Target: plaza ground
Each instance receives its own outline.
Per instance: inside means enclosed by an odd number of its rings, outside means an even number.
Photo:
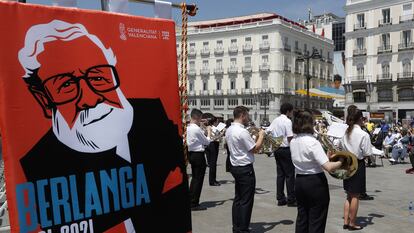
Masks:
[[[361,201],[357,220],[359,224],[366,228],[356,232],[367,233],[387,233],[391,232],[402,233],[414,233],[414,215],[410,215],[408,209],[409,202],[414,200],[414,175],[405,175],[405,170],[410,168],[410,164],[390,165],[387,159],[383,159],[383,168],[378,158],[377,163],[381,167],[371,168],[367,168],[367,193],[376,199],[371,201]],[[264,155],[257,155],[254,166],[256,174],[256,192],[251,223],[252,232],[257,233],[289,233],[294,232],[297,209],[293,207],[280,207],[276,205],[275,185],[276,169],[274,157],[268,157]],[[211,187],[208,183],[208,167],[204,181],[204,185],[200,199],[201,205],[207,208],[205,211],[192,211],[193,233],[232,233],[231,209],[234,195],[234,180],[230,173],[225,173],[225,160],[226,156],[221,149],[219,156],[217,172],[217,179],[222,185],[217,187]],[[330,204],[326,230],[326,233],[348,232],[342,229],[343,221],[343,205],[345,197],[341,180],[334,179],[327,175],[330,188]],[[190,167],[187,172],[191,173]]]

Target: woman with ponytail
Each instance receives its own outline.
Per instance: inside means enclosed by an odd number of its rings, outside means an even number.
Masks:
[[[359,230],[363,228],[355,223],[359,205],[359,196],[366,192],[366,171],[364,157],[372,155],[372,147],[370,137],[361,127],[363,124],[363,116],[362,111],[358,109],[355,105],[350,105],[347,110],[347,115],[346,122],[348,126],[344,137],[342,138],[341,143],[342,149],[350,152],[357,156],[358,160],[358,169],[354,176],[348,179],[344,180],[344,188],[347,194],[347,198],[344,205],[344,229],[353,230]]]

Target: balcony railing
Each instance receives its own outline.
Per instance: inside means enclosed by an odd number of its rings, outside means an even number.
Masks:
[[[384,19],[386,20],[382,19],[378,21],[379,23],[379,27],[387,26],[388,25],[392,25],[392,18],[388,18],[390,19]]]
[[[224,72],[223,68],[221,67],[216,67],[214,70],[214,74],[218,75],[222,75]]]
[[[237,89],[228,89],[227,92],[227,94],[232,95],[237,95],[238,94]]]
[[[284,44],[284,50],[290,52],[291,50],[291,45],[287,44]]]
[[[291,67],[287,65],[284,65],[283,67],[283,71],[290,72],[291,72]]]
[[[262,41],[264,42],[260,43],[259,48],[261,50],[269,50],[270,48],[270,43],[267,41]]]
[[[210,69],[206,67],[202,67],[204,68],[201,68],[200,73],[202,75],[210,75]]]
[[[190,48],[188,52],[188,56],[191,57],[196,57],[196,53],[197,55],[195,48]]]
[[[223,95],[223,90],[213,90],[213,94],[216,95]]]
[[[199,93],[200,95],[204,95],[205,96],[210,94],[208,90],[200,90]]]
[[[196,76],[196,69],[194,68],[190,68],[188,71],[188,75],[191,76]]]
[[[352,82],[366,82],[368,80],[368,76],[364,75],[355,75],[357,76],[353,76],[349,77],[349,80]]]
[[[410,42],[406,43],[400,43],[398,47],[398,49],[399,51],[410,50],[414,49],[414,42]]]
[[[296,53],[294,54],[301,55],[302,55],[302,50],[299,48],[295,48],[294,52]]]
[[[189,95],[191,96],[195,96],[196,94],[197,93],[193,90],[191,91],[189,91]]]
[[[399,17],[399,19],[400,23],[414,21],[414,15],[410,14],[412,15],[404,15]]]
[[[242,94],[252,94],[252,89],[248,88],[246,89],[242,89]]]
[[[381,45],[383,46],[379,46],[378,49],[378,54],[389,53],[393,52],[392,51],[392,45]]]
[[[238,46],[236,45],[232,45],[228,48],[228,52],[233,54],[238,52]]]
[[[206,48],[203,48],[203,50],[202,48],[200,52],[201,56],[209,56],[210,54],[210,49]]]
[[[377,82],[388,82],[392,81],[392,74],[388,73],[384,74],[377,75]]]
[[[246,65],[242,67],[242,72],[245,73],[251,73],[252,72],[252,68],[251,65]]]
[[[366,29],[367,25],[367,23],[361,23],[363,22],[356,24],[354,26],[354,31]]]
[[[269,72],[270,71],[270,67],[269,64],[265,63],[263,63],[259,66],[259,70],[262,72]]]
[[[224,48],[222,47],[216,47],[214,51],[214,54],[217,55],[223,55],[224,53]]]
[[[238,72],[238,67],[236,66],[230,66],[228,69],[228,73],[231,74],[237,74]]]
[[[404,72],[402,73],[398,73],[397,76],[397,80],[400,81],[409,81],[414,80],[414,73],[412,72]]]
[[[353,52],[353,56],[365,56],[367,53],[367,49],[365,48],[361,48],[363,49],[354,49]]]
[[[243,47],[243,52],[252,52],[253,48],[252,44],[244,44]]]

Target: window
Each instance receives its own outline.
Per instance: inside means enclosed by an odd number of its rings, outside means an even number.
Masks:
[[[228,105],[231,106],[237,106],[238,104],[238,99],[234,98],[230,99],[228,99]]]
[[[203,69],[208,69],[209,67],[209,61],[207,60],[203,60],[202,65],[203,63]]]
[[[189,84],[189,89],[190,93],[192,91],[194,91],[194,81],[190,81]]]
[[[403,76],[406,77],[411,77],[411,61],[408,59],[407,59],[403,61]]]
[[[299,83],[295,83],[295,90],[299,90],[300,88],[299,87]]]
[[[235,80],[231,80],[230,83],[230,89],[233,90],[235,89]]]
[[[379,89],[378,92],[378,102],[392,102],[393,100],[393,94],[392,89]]]
[[[261,98],[260,101],[260,105],[263,106],[269,106],[270,99],[266,98]]]
[[[354,101],[356,103],[365,103],[366,101],[366,99],[365,90],[356,92],[353,93]]]
[[[307,44],[304,44],[304,52],[307,52]]]
[[[194,50],[195,48],[195,43],[190,43],[190,50]]]
[[[268,78],[266,77],[262,77],[262,87],[263,89],[267,89],[268,87]]]
[[[221,90],[221,81],[217,81],[216,84],[216,88],[217,90]]]
[[[195,69],[195,61],[189,61],[189,69]]]
[[[268,35],[262,35],[262,39],[263,41],[267,41],[268,39]]]
[[[299,48],[299,42],[297,41],[295,41],[295,50],[298,50]]]
[[[231,46],[237,46],[237,39],[231,39]]]
[[[210,106],[210,99],[201,99],[201,106]]]
[[[383,24],[390,24],[391,22],[390,13],[390,9],[388,8],[389,9],[384,9],[382,10]]]
[[[232,67],[236,67],[237,65],[237,59],[235,58],[231,58],[230,61],[230,66]]]
[[[245,80],[245,89],[250,89],[250,81],[249,80]]]
[[[411,40],[411,30],[405,30],[407,31],[403,31],[401,35],[402,36],[401,41],[404,46],[405,47],[406,47],[410,46]]]
[[[221,69],[222,69],[222,59],[217,59],[216,62],[216,68]]]
[[[359,50],[363,50],[365,47],[364,42],[365,42],[364,38],[357,38],[357,42],[356,40],[357,44],[357,49]]]
[[[246,106],[251,106],[255,104],[254,101],[254,99],[252,98],[243,98],[242,100],[242,104]]]
[[[262,63],[264,64],[268,64],[268,55],[263,55],[262,58]]]
[[[414,90],[411,88],[403,88],[405,89],[400,89],[398,93],[398,101],[410,101],[414,100]]]
[[[390,46],[390,34],[388,33],[384,34],[382,34],[380,38],[381,38],[380,45],[381,43],[381,45],[384,49],[388,49]]]
[[[245,57],[245,67],[250,67],[251,65],[251,57]]]
[[[251,37],[246,37],[245,40],[246,44],[250,44],[251,42]]]
[[[363,78],[364,76],[364,67],[365,66],[361,65],[357,67],[357,74],[358,76]]]
[[[207,51],[209,44],[209,42],[203,42],[203,49],[206,49]]]
[[[208,87],[208,84],[206,80],[204,80],[203,83],[203,91],[207,91]]]
[[[403,7],[403,11],[402,15],[405,16],[406,16],[412,15],[412,5],[411,3],[409,4],[404,4]]]
[[[217,48],[222,48],[223,46],[223,41],[222,40],[218,40],[217,42],[216,40],[216,44]]]
[[[214,105],[217,106],[224,106],[224,99],[215,99],[214,101]]]
[[[363,14],[358,14],[357,17],[357,27],[358,25],[360,29],[361,28],[365,27],[365,15]]]

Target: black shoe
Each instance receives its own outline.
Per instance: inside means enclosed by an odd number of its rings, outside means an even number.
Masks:
[[[297,207],[297,202],[295,201],[291,202],[288,202],[287,205],[289,207]]]
[[[360,194],[362,195],[358,198],[361,200],[374,200],[374,197],[370,196],[366,194]]]
[[[361,226],[348,226],[348,230],[350,231],[354,231],[361,230],[364,228]]]
[[[213,182],[215,183],[210,183],[210,186],[218,186],[222,185],[218,182]]]
[[[287,201],[285,200],[280,200],[282,201],[278,201],[277,205],[279,206],[283,206],[287,205]]]
[[[199,206],[201,205],[195,205],[197,206],[192,206],[191,209],[193,211],[198,211],[207,210],[207,208],[205,207]]]
[[[344,224],[343,227],[343,229],[348,229],[349,227],[349,225]]]

